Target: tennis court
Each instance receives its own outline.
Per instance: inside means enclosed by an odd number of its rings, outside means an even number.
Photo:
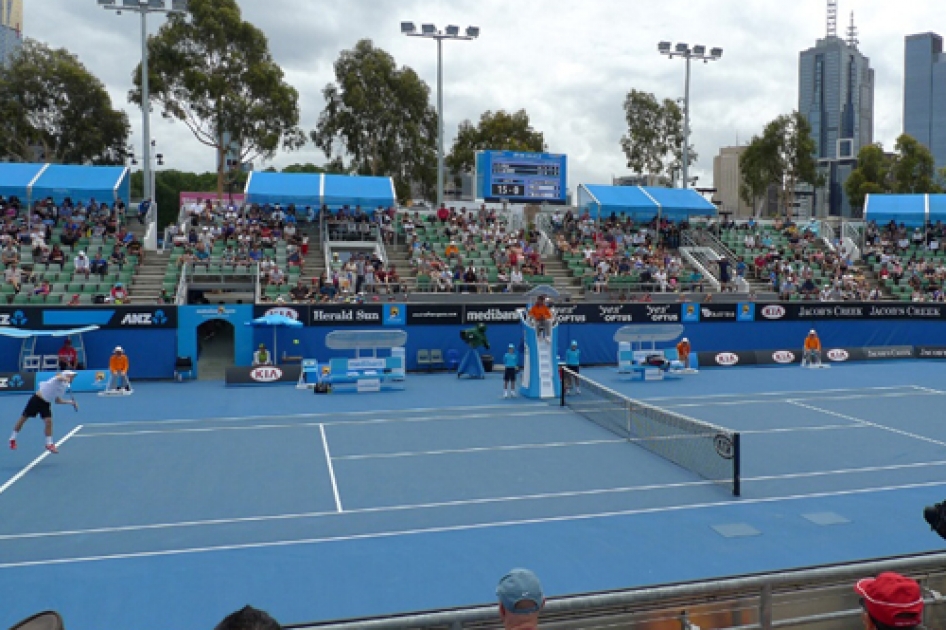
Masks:
[[[135,395],[121,400],[79,395],[81,412],[57,408],[58,456],[42,456],[42,423],[33,419],[20,435],[20,449],[0,456],[0,628],[43,608],[60,610],[68,627],[207,628],[247,602],[268,610],[283,624],[492,602],[496,579],[512,566],[529,566],[541,576],[549,596],[665,583],[927,551],[942,548],[921,517],[922,507],[946,495],[946,423],[941,422],[946,366],[933,362],[881,362],[807,371],[796,367],[716,369],[677,381],[646,383],[624,381],[611,369],[586,369],[583,374],[619,392],[741,433],[741,496],[617,436],[556,403],[502,399],[499,373],[483,381],[460,381],[453,375],[410,375],[406,392],[318,396],[292,389],[226,389],[219,383],[137,384]],[[0,404],[11,425],[26,398],[5,396]]]

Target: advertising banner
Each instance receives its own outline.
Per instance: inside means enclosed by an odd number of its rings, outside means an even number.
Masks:
[[[225,381],[226,385],[259,385],[282,384],[294,384],[298,382],[302,368],[298,365],[268,366],[231,366],[226,369]]]
[[[0,395],[10,393],[32,393],[35,388],[35,374],[30,372],[0,372]]]
[[[756,321],[789,321],[808,320],[819,321],[842,320],[938,320],[946,317],[946,304],[897,304],[875,303],[825,303],[811,302],[755,304]]]
[[[13,307],[0,307],[0,327],[10,327],[33,330],[65,329],[91,325],[97,325],[105,329],[177,328],[177,308],[173,306],[122,306],[44,307],[31,306]]]

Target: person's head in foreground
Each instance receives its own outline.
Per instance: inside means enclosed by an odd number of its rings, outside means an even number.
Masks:
[[[123,354],[123,348],[119,346],[117,346],[113,351],[114,354]]]
[[[70,370],[66,370],[59,373],[60,380],[63,380],[71,384],[77,374],[77,372]]]
[[[265,611],[259,610],[247,605],[242,609],[232,613],[222,620],[215,628],[215,630],[281,630],[282,626]]]
[[[496,593],[499,601],[499,612],[504,628],[508,630],[530,630],[538,627],[539,612],[543,608],[545,600],[540,582],[536,575],[528,569],[513,569],[501,579],[496,589]]]
[[[857,582],[854,589],[861,597],[861,604],[864,610],[863,615],[864,627],[868,630],[886,630],[906,628],[916,628],[921,625],[924,603],[920,586],[915,580],[893,572],[880,573],[876,578],[866,578]]]
[[[816,337],[817,335],[816,331],[813,329],[809,331],[808,335],[811,337]]]

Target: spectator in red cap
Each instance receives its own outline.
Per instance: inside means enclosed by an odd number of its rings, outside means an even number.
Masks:
[[[861,597],[861,603],[864,609],[863,618],[866,630],[888,630],[898,628],[918,628],[922,621],[924,603],[920,586],[915,580],[893,572],[880,573],[876,578],[868,578],[858,581],[854,588]]]

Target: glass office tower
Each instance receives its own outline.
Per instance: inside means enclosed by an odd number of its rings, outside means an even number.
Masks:
[[[943,51],[943,38],[933,32],[906,36],[905,41],[904,121],[903,131],[930,149],[936,162],[936,169],[946,168],[946,55]]]

